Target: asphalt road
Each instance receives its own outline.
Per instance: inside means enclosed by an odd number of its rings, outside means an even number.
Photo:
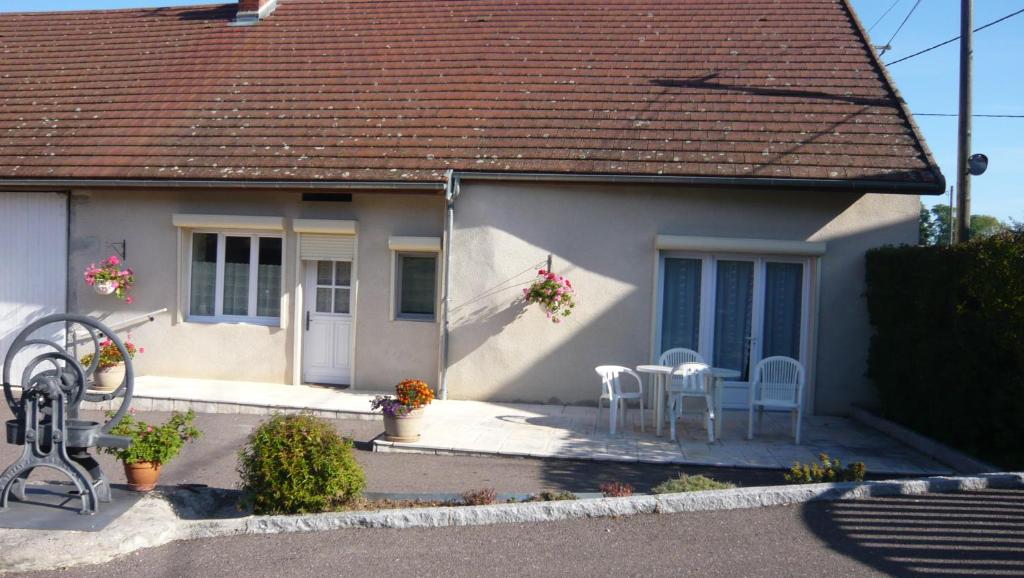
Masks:
[[[814,503],[801,506],[529,524],[411,530],[346,530],[320,533],[235,537],[176,543],[140,552],[107,564],[25,576],[72,576],[86,578],[213,576],[276,577],[305,576],[726,576],[924,576],[979,575],[1024,576],[1024,491],[989,491],[831,503]]]
[[[624,481],[632,484],[637,491],[648,491],[650,487],[682,472],[701,473],[741,485],[762,485],[782,483],[782,473],[775,471],[721,468],[704,468],[563,460],[544,460],[501,457],[445,456],[372,452],[370,442],[384,430],[381,420],[334,420],[338,432],[355,439],[357,460],[363,465],[367,478],[367,492],[460,492],[488,487],[500,492],[534,492],[546,489],[564,489],[581,492],[596,492],[603,481]],[[196,424],[205,434],[201,439],[186,446],[178,458],[163,467],[160,484],[200,483],[213,487],[234,488],[240,482],[236,471],[237,453],[251,432],[266,416],[230,414],[198,414]],[[110,456],[100,456],[102,466],[115,484],[125,482],[122,467]],[[21,450],[19,446],[0,444],[0,471],[16,459]],[[139,412],[136,417],[151,423],[167,420],[168,413]],[[33,479],[62,479],[50,469],[33,474]],[[98,419],[103,416],[98,412],[84,412],[87,419]]]

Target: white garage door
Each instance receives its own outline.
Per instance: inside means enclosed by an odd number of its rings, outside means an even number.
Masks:
[[[13,193],[0,191],[0,364],[14,338],[23,326],[33,320],[48,314],[65,312],[67,279],[67,198],[64,194],[50,193]],[[19,385],[24,358],[20,355],[12,367],[11,382]],[[58,338],[59,334],[48,337]]]

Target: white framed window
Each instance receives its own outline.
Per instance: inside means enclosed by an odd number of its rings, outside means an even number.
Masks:
[[[283,269],[283,236],[279,234],[248,233],[195,230],[190,233],[188,296],[187,308],[189,321],[250,323],[268,325],[279,325],[281,316],[282,277]]]
[[[746,381],[754,365],[763,358],[775,355],[792,357],[806,364],[809,344],[812,258],[731,253],[692,253],[661,251],[659,297],[655,356],[673,347],[684,347],[698,351],[715,366],[735,369],[741,373],[740,381]]]
[[[394,318],[400,320],[434,321],[436,317],[437,300],[438,254],[434,252],[395,251],[394,256],[394,301],[393,306]]]

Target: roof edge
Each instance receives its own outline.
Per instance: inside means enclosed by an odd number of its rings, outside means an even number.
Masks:
[[[867,50],[872,61],[882,76],[887,88],[891,91],[903,116],[910,127],[913,135],[924,155],[930,170],[935,177],[938,185],[936,191],[928,194],[944,194],[946,187],[946,180],[911,111],[884,63],[872,46],[869,35],[851,4],[851,0],[840,0],[864,46]]]
[[[35,188],[68,188],[91,187],[125,188],[213,188],[282,190],[287,189],[326,190],[385,190],[408,191],[433,191],[442,192],[446,186],[443,181],[290,181],[286,180],[264,181],[251,180],[179,179],[73,179],[24,178],[18,179],[0,178],[0,187]]]
[[[945,189],[945,179],[935,183],[922,183],[905,181],[793,178],[753,177],[729,177],[596,174],[588,173],[531,173],[454,171],[453,177],[462,180],[496,180],[550,182],[580,182],[613,184],[618,183],[641,184],[682,185],[704,187],[730,187],[734,188],[759,187],[779,189],[802,190],[809,189],[871,193],[910,194],[942,194]]]

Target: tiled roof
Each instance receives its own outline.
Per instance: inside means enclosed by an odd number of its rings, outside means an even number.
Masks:
[[[232,26],[236,5],[103,11],[0,15],[0,178],[343,180],[443,181],[446,169],[529,172],[882,180],[941,186],[942,176],[874,58],[843,0],[279,0],[276,12],[255,26]]]

